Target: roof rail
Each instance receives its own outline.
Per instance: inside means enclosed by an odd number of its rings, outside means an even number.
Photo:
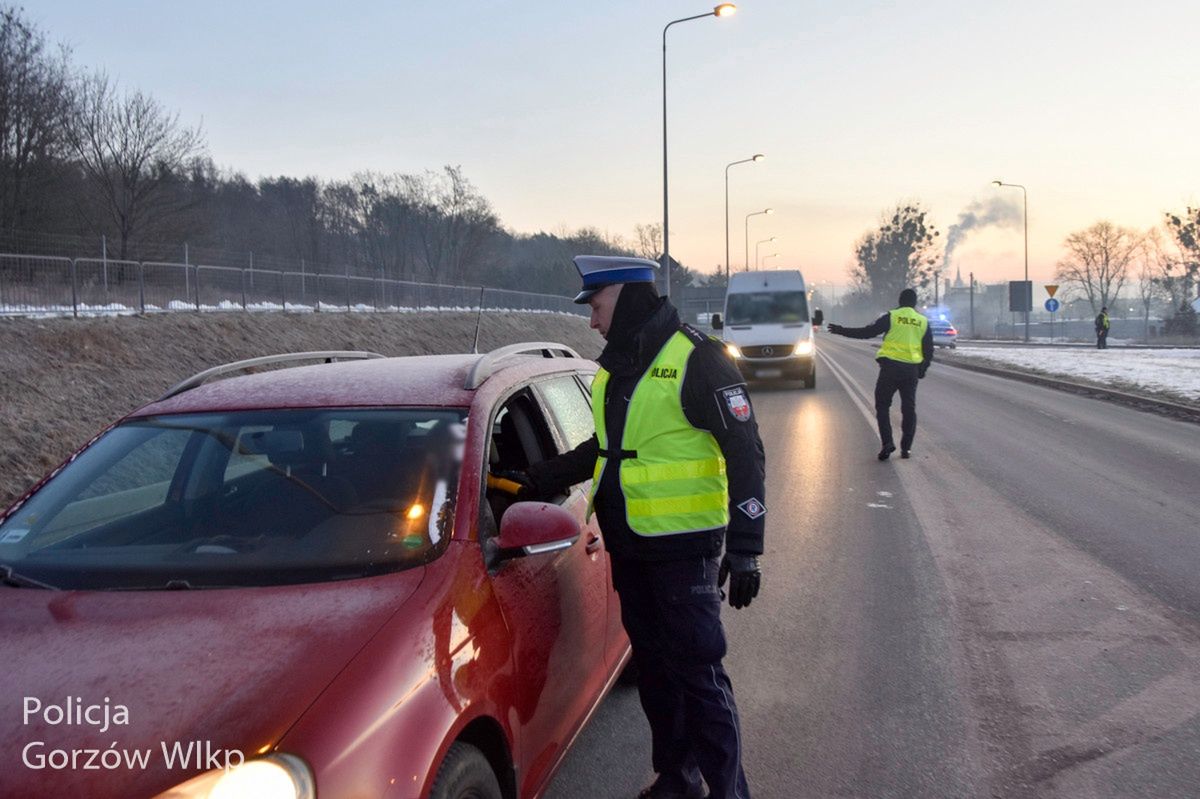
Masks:
[[[288,353],[259,357],[221,365],[200,372],[174,386],[155,401],[161,401],[198,387],[212,378],[241,371],[258,366],[306,360],[323,360],[328,363],[337,360],[352,360],[382,358],[387,357],[377,353],[362,351],[310,351],[312,352]]]
[[[576,351],[563,344],[551,342],[524,342],[497,348],[482,356],[471,369],[464,384],[465,390],[475,390],[494,372],[497,364],[501,361],[516,355],[540,353],[543,358],[563,357],[574,358],[580,357]]]

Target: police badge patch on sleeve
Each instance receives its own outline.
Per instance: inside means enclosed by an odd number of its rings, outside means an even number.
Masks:
[[[746,422],[750,420],[752,412],[748,397],[743,386],[736,387],[722,390],[722,395],[729,414],[736,420],[740,422]]]
[[[737,505],[737,507],[747,516],[753,520],[758,518],[766,513],[765,506],[756,498],[751,498]]]

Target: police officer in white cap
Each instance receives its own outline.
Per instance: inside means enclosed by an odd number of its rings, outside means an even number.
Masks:
[[[531,467],[526,474],[531,495],[547,495],[592,478],[592,500],[610,557],[613,584],[620,597],[623,623],[631,641],[641,701],[652,731],[652,763],[658,778],[638,795],[650,799],[698,799],[705,796],[701,776],[714,799],[750,799],[741,761],[739,722],[731,684],[722,665],[726,642],[720,618],[721,588],[729,578],[730,605],[745,608],[758,593],[761,577],[757,556],[763,553],[765,457],[744,379],[719,342],[681,321],[675,308],[654,290],[655,262],[627,257],[579,256],[574,259],[584,283],[574,302],[591,305],[591,325],[607,340],[591,390],[596,435],[575,450]]]

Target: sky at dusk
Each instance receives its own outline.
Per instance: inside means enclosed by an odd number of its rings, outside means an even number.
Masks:
[[[899,201],[920,200],[944,235],[967,207],[1001,198],[1015,205],[1006,224],[965,232],[949,266],[985,281],[1019,279],[1022,267],[1021,191],[989,185],[996,178],[1028,188],[1031,279],[1050,280],[1064,237],[1101,219],[1143,229],[1159,223],[1163,212],[1200,203],[1200,108],[1194,94],[1200,5],[1193,2],[906,2],[746,0],[733,17],[702,19],[673,26],[667,36],[672,256],[707,272],[725,263],[724,165],[761,151],[766,159],[730,169],[730,258],[734,270],[743,266],[746,214],[771,206],[776,213],[750,218],[750,252],[773,253],[772,268],[802,268],[810,280],[846,284],[854,242]],[[70,45],[76,65],[104,68],[123,85],[148,91],[190,124],[202,121],[213,160],[252,178],[280,175],[342,179],[357,171],[412,172],[459,164],[511,231],[571,231],[587,225],[631,240],[637,224],[662,222],[662,28],[669,20],[709,12],[713,6],[688,0],[360,2],[166,2],[36,0],[25,11],[53,40]]]

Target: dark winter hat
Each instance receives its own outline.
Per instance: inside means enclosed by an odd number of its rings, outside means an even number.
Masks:
[[[900,306],[907,307],[915,307],[917,300],[917,296],[916,291],[910,288],[906,288],[900,293],[898,303]]]

